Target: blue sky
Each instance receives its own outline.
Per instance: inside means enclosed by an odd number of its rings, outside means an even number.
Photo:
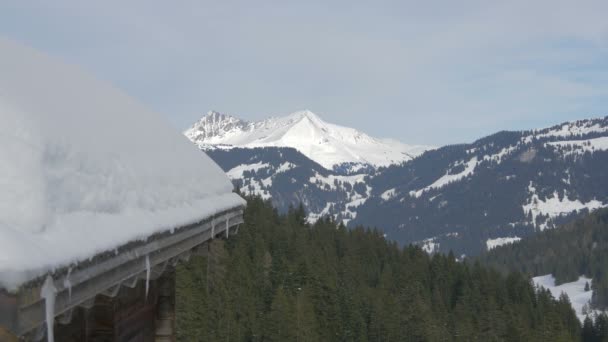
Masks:
[[[211,109],[254,120],[308,108],[329,122],[354,127],[375,136],[395,138],[407,143],[442,144],[467,142],[499,130],[541,127],[575,119],[608,115],[608,1],[427,1],[423,2],[405,1],[143,1],[32,1],[2,0],[0,4],[0,34],[81,66],[115,85],[167,117],[176,128],[183,129]]]

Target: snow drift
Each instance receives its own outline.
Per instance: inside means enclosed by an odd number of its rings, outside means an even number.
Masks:
[[[241,198],[231,193],[232,185],[221,169],[179,133],[173,130],[158,116],[119,91],[79,70],[40,53],[0,37],[0,184],[0,287],[14,289],[23,282],[55,268],[86,259],[134,240],[144,239],[152,234],[195,222],[221,211],[245,204]]]

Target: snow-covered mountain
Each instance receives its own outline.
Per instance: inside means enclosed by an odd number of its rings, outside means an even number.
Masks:
[[[356,208],[356,215],[350,224],[381,227],[389,237],[404,243],[419,243],[429,250],[471,255],[501,244],[514,242],[538,231],[554,228],[584,213],[608,206],[608,117],[568,122],[545,129],[516,132],[503,131],[481,139],[471,144],[453,145],[430,151],[409,163],[388,167],[369,177],[365,185],[373,189],[365,202]]]
[[[327,215],[352,227],[359,225],[381,228],[392,239],[404,244],[415,243],[422,245],[428,251],[473,255],[502,244],[515,242],[540,230],[551,229],[589,211],[608,206],[608,133],[608,117],[566,123],[540,130],[513,132],[500,132],[469,144],[451,145],[429,151],[409,162],[377,169],[360,170],[355,173],[340,169],[328,170],[293,148],[273,147],[215,149],[207,150],[207,154],[219,164],[244,194],[255,194],[271,200],[281,212],[302,202],[309,214],[310,222]],[[224,119],[224,126],[235,123]]]
[[[292,147],[312,160],[330,170],[346,166],[350,171],[356,171],[366,166],[378,167],[401,163],[409,160],[432,148],[428,146],[408,145],[393,140],[373,138],[354,129],[327,123],[310,111],[306,110],[293,113],[285,117],[278,117],[256,122],[249,122],[227,115],[212,111],[183,133],[191,140],[201,148],[206,150],[216,148],[228,149],[237,147],[244,148],[273,147]]]

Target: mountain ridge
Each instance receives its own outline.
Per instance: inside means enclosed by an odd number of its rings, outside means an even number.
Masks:
[[[608,205],[608,179],[603,175],[608,174],[608,117],[560,123],[547,128],[523,131],[502,131],[479,139],[472,143],[445,146],[427,152],[408,162],[380,168],[328,170],[295,149],[275,147],[216,149],[206,151],[229,175],[244,194],[257,194],[271,201],[282,212],[301,203],[306,207],[311,223],[326,215],[349,226],[375,226],[384,231],[388,238],[403,244],[415,243],[424,246],[428,252],[447,252],[452,250],[457,254],[475,255],[493,246],[523,238],[538,231],[553,228],[586,212]]]
[[[372,176],[368,185],[374,189],[369,199],[357,209],[357,216],[352,224],[371,225],[381,226],[390,237],[401,242],[427,245],[429,250],[446,252],[450,250],[463,254],[478,253],[499,241],[511,241],[567,222],[580,214],[608,205],[608,187],[604,175],[608,170],[608,117],[566,122],[546,128],[523,131],[502,131],[466,144],[445,146],[428,152],[411,162],[403,165],[391,166]]]
[[[351,172],[355,172],[359,169],[369,167],[383,167],[408,161],[433,147],[418,145],[407,145],[391,139],[377,139],[355,129],[327,123],[314,113],[308,110],[302,110],[283,117],[273,117],[260,121],[250,122],[228,115],[212,111],[198,121],[183,133],[203,150],[218,148],[229,149],[237,147],[242,148],[275,147],[290,147],[296,149],[311,159],[328,169],[341,168],[347,167]]]

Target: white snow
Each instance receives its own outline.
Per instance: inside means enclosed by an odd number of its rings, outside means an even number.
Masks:
[[[510,244],[520,241],[521,239],[522,238],[516,236],[514,237],[504,237],[493,239],[488,239],[486,242],[487,249],[488,251],[492,249],[503,245]]]
[[[548,145],[556,147],[568,147],[572,149],[571,151],[566,151],[564,155],[583,154],[586,152],[604,151],[608,150],[608,137],[601,137],[592,139],[584,140],[575,140],[563,141],[549,142],[544,145]]]
[[[315,114],[307,110],[293,113],[285,117],[275,117],[262,121],[249,123],[227,115],[211,112],[190,128],[184,134],[202,149],[210,146],[251,148],[260,147],[291,147],[328,169],[344,163],[369,164],[375,166],[386,166],[407,161],[432,148],[427,146],[407,145],[388,139],[376,139],[354,129],[326,123]]]
[[[324,208],[319,212],[318,213],[310,212],[307,217],[307,221],[312,224],[316,222],[321,218],[326,216],[330,214],[330,212],[331,206],[335,203],[331,202],[327,202]]]
[[[355,163],[357,164],[353,164],[349,165],[346,169],[346,172],[350,174],[364,172],[364,168],[365,169],[370,166],[364,163]]]
[[[576,121],[567,123],[558,128],[552,129],[544,133],[539,134],[535,130],[534,135],[537,138],[549,138],[553,137],[562,138],[576,136],[580,136],[592,133],[601,133],[608,132],[608,126],[602,126],[598,124],[594,124],[590,121]],[[528,137],[528,141],[530,141],[532,137]]]
[[[473,174],[476,167],[478,163],[477,157],[474,157],[466,163],[465,169],[461,172],[457,174],[449,174],[447,173],[443,176],[430,185],[422,189],[415,191],[410,191],[410,196],[418,198],[426,191],[433,189],[439,189],[451,183],[459,181]]]
[[[385,201],[387,201],[394,197],[396,193],[396,189],[394,188],[393,188],[386,191],[381,194],[381,198]]]
[[[592,283],[592,279],[581,276],[577,281],[556,286],[555,283],[555,278],[550,274],[533,278],[534,284],[539,287],[543,287],[551,292],[552,296],[557,299],[562,293],[566,293],[571,301],[571,304],[581,322],[585,319],[585,315],[583,313],[583,307],[590,302],[593,292],[592,290],[585,292],[584,290],[587,282],[591,287]]]
[[[96,80],[81,70],[0,37],[0,165],[0,287],[15,291],[20,284],[58,267],[68,266],[135,240],[143,240],[151,235],[198,221],[216,213],[246,203],[233,192],[230,180],[215,163],[157,115],[111,86]]]
[[[230,179],[242,179],[243,177],[243,173],[247,171],[257,171],[261,169],[270,167],[270,165],[266,163],[258,162],[259,163],[249,164],[242,164],[233,168],[226,173]]]
[[[522,206],[524,213],[531,213],[533,222],[537,226],[536,218],[541,214],[553,218],[579,211],[586,209],[590,211],[605,207],[605,204],[595,199],[588,202],[584,203],[578,199],[570,199],[567,193],[560,200],[558,192],[554,192],[552,196],[542,201],[536,193],[536,189],[530,183],[529,187],[529,191],[531,195],[530,199]],[[546,228],[546,224],[542,224],[539,226],[542,231]]]
[[[442,237],[455,238],[459,237],[459,232],[451,232],[447,233],[432,237],[413,243],[420,246],[422,250],[430,254],[434,253],[439,251],[440,245],[438,239]],[[403,224],[398,227],[402,228],[406,226]],[[415,219],[419,219],[416,216]]]
[[[509,156],[514,152],[518,150],[519,146],[519,144],[515,144],[517,145],[510,146],[506,148],[504,148],[499,152],[497,154],[489,155],[485,155],[482,160],[489,161],[494,161],[500,164],[505,158]]]
[[[260,196],[264,200],[272,199],[272,195],[266,190],[262,188],[266,185],[264,183],[268,184],[268,180],[271,178],[264,179],[260,181],[252,178],[247,178],[249,179],[244,180],[243,186],[240,188],[240,192],[244,194]]]
[[[262,185],[265,187],[271,187],[272,185],[272,176],[261,180]]]
[[[344,210],[339,213],[332,213],[335,219],[340,213],[343,217],[342,222],[346,225],[357,216],[356,208],[364,204],[369,198],[371,194],[372,188],[365,183],[366,174],[352,175],[349,176],[335,175],[324,176],[317,173],[309,179],[309,182],[323,190],[327,187],[332,191],[338,189],[338,186],[346,192],[347,197],[344,201],[345,203]],[[308,218],[309,222],[316,222],[320,217],[328,215],[331,203],[328,203],[323,210],[317,213],[313,212],[310,213]],[[360,184],[364,184],[366,189],[364,194],[361,194],[354,190],[354,186],[359,183]],[[349,184],[353,187],[350,191],[346,191],[343,184]]]
[[[357,215],[356,208],[357,208],[362,205],[367,201],[368,197],[365,197],[359,194],[357,194],[352,197],[350,202],[346,203],[345,208],[346,208],[345,212],[349,212],[351,219],[355,219]],[[369,191],[368,189],[367,196],[369,196]],[[345,225],[347,224],[346,222]]]
[[[285,172],[292,169],[296,167],[296,165],[292,163],[288,162],[284,162],[286,163],[282,163],[276,171],[276,173],[280,173]]]
[[[421,246],[422,250],[429,254],[432,254],[440,249],[440,245],[437,241],[436,243],[436,238],[431,238],[423,240]]]
[[[324,176],[317,173],[314,174],[316,175],[309,178],[309,182],[315,184],[318,182],[321,182],[321,184],[327,184],[331,190],[335,190],[336,188],[335,182],[344,183],[348,183],[354,186],[357,183],[365,183],[364,178],[365,180],[366,174],[350,175],[351,176],[334,175]]]
[[[243,180],[243,185],[240,190],[242,193],[260,196],[261,198],[266,200],[272,198],[272,196],[267,189],[273,186],[273,178],[277,175],[297,167],[294,163],[286,162],[282,163],[278,168],[273,169],[273,166],[267,163],[258,162],[253,164],[242,164],[228,171],[227,174],[231,179],[239,179]],[[256,179],[253,177],[245,177],[243,172],[250,171],[257,171],[263,169],[269,169],[270,173],[270,176],[263,179]]]

